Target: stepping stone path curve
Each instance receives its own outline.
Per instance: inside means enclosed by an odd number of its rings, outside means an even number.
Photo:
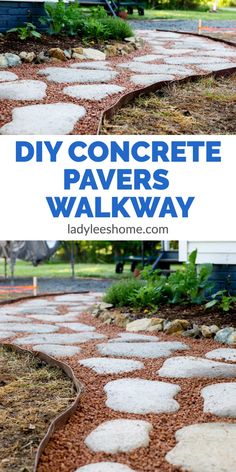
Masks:
[[[90,60],[94,57],[94,51],[88,48],[86,60],[68,61],[62,65],[50,66],[29,64],[23,75],[19,66],[16,74],[7,70],[0,70],[0,101],[7,100],[7,108],[10,112],[3,115],[0,127],[0,134],[4,135],[33,134],[31,135],[50,134],[54,135],[71,133],[78,134],[96,134],[103,110],[116,103],[121,96],[129,92],[163,81],[169,82],[194,75],[204,75],[211,72],[236,67],[236,51],[235,47],[203,37],[180,33],[149,30],[136,30],[137,35],[146,41],[146,50],[138,50],[127,60],[127,56],[118,58],[106,59],[104,53],[97,51],[96,60]],[[93,103],[100,104],[94,108]],[[24,104],[28,101],[29,105]]]
[[[65,447],[63,454],[65,472],[149,472],[155,470],[173,470],[167,467],[177,467],[194,472],[233,472],[236,468],[235,450],[236,434],[236,364],[236,349],[224,348],[214,341],[198,340],[188,340],[188,345],[161,333],[148,335],[143,332],[128,332],[121,328],[103,325],[88,313],[100,299],[102,294],[83,293],[42,298],[0,306],[0,342],[13,343],[62,359],[72,366],[77,376],[84,383],[83,405],[57,435],[56,444],[52,438],[53,451],[45,452],[42,460],[44,469],[53,472],[58,469],[57,454]],[[211,342],[211,351],[202,349],[205,342]],[[196,405],[199,401],[197,416],[201,422],[196,424]],[[74,471],[70,461],[72,456],[74,461]],[[190,423],[192,408],[194,420]]]

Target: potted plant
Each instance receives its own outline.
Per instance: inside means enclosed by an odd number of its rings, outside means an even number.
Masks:
[[[120,8],[118,12],[118,15],[121,19],[126,20],[128,16],[128,13],[125,8]]]

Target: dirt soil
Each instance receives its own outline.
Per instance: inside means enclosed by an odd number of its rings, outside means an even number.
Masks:
[[[39,444],[45,435],[49,425],[56,416],[64,411],[74,399],[76,395],[73,391],[72,383],[60,369],[50,367],[39,359],[35,358],[31,354],[17,353],[2,345],[0,348],[0,472],[29,472],[33,471],[36,452]]]
[[[69,37],[65,35],[53,36],[42,34],[41,38],[36,40],[35,38],[29,38],[23,41],[18,38],[17,34],[11,33],[12,34],[7,34],[0,38],[0,53],[4,53],[9,52],[18,54],[23,51],[32,52],[38,53],[42,51],[46,51],[51,48],[55,48],[68,49],[79,47],[90,47],[101,50],[104,49],[107,44],[112,44],[117,42],[122,43],[122,41],[102,41],[82,40],[82,38],[74,37]]]
[[[216,32],[214,32],[206,33],[206,35],[211,37],[215,39],[221,39],[227,41],[228,41],[233,44],[236,44],[236,33],[225,31],[218,32],[220,31]],[[203,35],[204,37],[204,32]]]
[[[170,320],[181,319],[185,319],[189,321],[193,324],[201,325],[203,324],[209,326],[215,324],[220,328],[228,327],[228,326],[236,328],[236,306],[231,310],[227,313],[216,307],[209,309],[205,309],[204,305],[163,305],[158,308],[156,313],[151,316],[155,317],[162,318]],[[130,315],[134,319],[150,316],[150,313],[144,312],[137,313],[137,311],[133,311]],[[125,309],[120,310],[110,310],[113,311],[127,313],[131,310],[129,308]]]
[[[236,94],[235,90],[236,82],[236,73],[230,76],[217,78],[211,77],[200,79],[196,82],[192,83],[168,85],[157,92],[147,96],[141,96],[134,102],[120,109],[110,121],[105,122],[100,134],[119,135],[130,134],[134,135],[191,134],[234,134],[236,126]]]

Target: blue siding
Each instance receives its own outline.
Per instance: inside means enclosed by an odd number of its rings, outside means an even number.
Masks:
[[[226,289],[227,290],[232,294],[236,294],[236,265],[214,265],[213,268],[213,272],[211,276],[211,280],[216,284],[214,291],[222,290]]]
[[[44,16],[45,15],[43,2],[18,2],[0,1],[0,32],[4,32],[10,29],[15,27],[20,26],[25,22],[30,22],[34,23],[37,27],[37,29],[43,29],[39,21],[40,16]]]

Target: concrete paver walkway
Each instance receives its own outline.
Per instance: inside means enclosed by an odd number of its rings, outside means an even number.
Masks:
[[[90,396],[89,405],[92,409],[92,422],[85,416],[77,423],[76,413],[62,432],[58,432],[56,443],[52,441],[54,454],[46,453],[39,468],[39,472],[73,472],[153,472],[153,470],[172,471],[175,466],[195,472],[231,472],[236,469],[235,447],[236,425],[230,423],[236,416],[236,385],[234,381],[236,376],[235,354],[233,349],[216,349],[217,342],[188,340],[188,345],[159,333],[158,337],[125,332],[118,328],[102,325],[90,315],[86,314],[99,299],[99,295],[89,293],[58,296],[53,298],[25,301],[0,308],[0,340],[30,347],[34,350],[44,352],[55,357],[64,358],[71,364],[80,380],[84,368],[85,393],[82,398],[82,415],[87,396]],[[202,357],[196,356],[195,350],[206,343]],[[70,312],[73,311],[73,321],[68,323],[64,321]],[[197,416],[194,416],[196,399],[200,404]],[[217,362],[205,357],[222,358],[226,361]],[[66,448],[60,463],[60,454],[64,444]],[[150,355],[150,350],[159,350],[158,355]],[[165,376],[174,377],[174,381],[166,380]],[[98,392],[100,400],[93,402]],[[227,383],[218,378],[228,377]],[[74,468],[69,461],[74,457]],[[99,338],[103,338],[103,344],[99,345]],[[97,356],[98,351],[102,352],[102,357]],[[122,350],[117,353],[114,347]],[[141,350],[142,362],[138,359],[140,355]],[[68,450],[67,434],[70,446]],[[176,436],[176,445],[174,439],[174,432]],[[183,414],[185,419],[180,421]],[[176,357],[175,350],[179,353]],[[199,423],[204,418],[205,422]]]
[[[200,76],[213,71],[228,69],[236,66],[236,49],[232,46],[199,36],[147,29],[137,31],[137,35],[144,39],[149,50],[147,54],[137,52],[128,61],[124,58],[113,60],[109,60],[70,62],[55,66],[28,66],[24,73],[24,80],[9,71],[0,70],[0,100],[8,100],[8,106],[12,104],[11,120],[6,121],[0,129],[0,134],[68,134],[73,132],[93,134],[95,124],[93,103],[97,102],[101,103],[96,116],[99,121],[99,114],[108,106],[116,102],[119,96],[142,87],[163,81],[170,81],[194,75]],[[86,130],[84,129],[83,120],[87,120]],[[30,101],[30,106],[24,103]],[[20,68],[17,69],[20,77]]]

